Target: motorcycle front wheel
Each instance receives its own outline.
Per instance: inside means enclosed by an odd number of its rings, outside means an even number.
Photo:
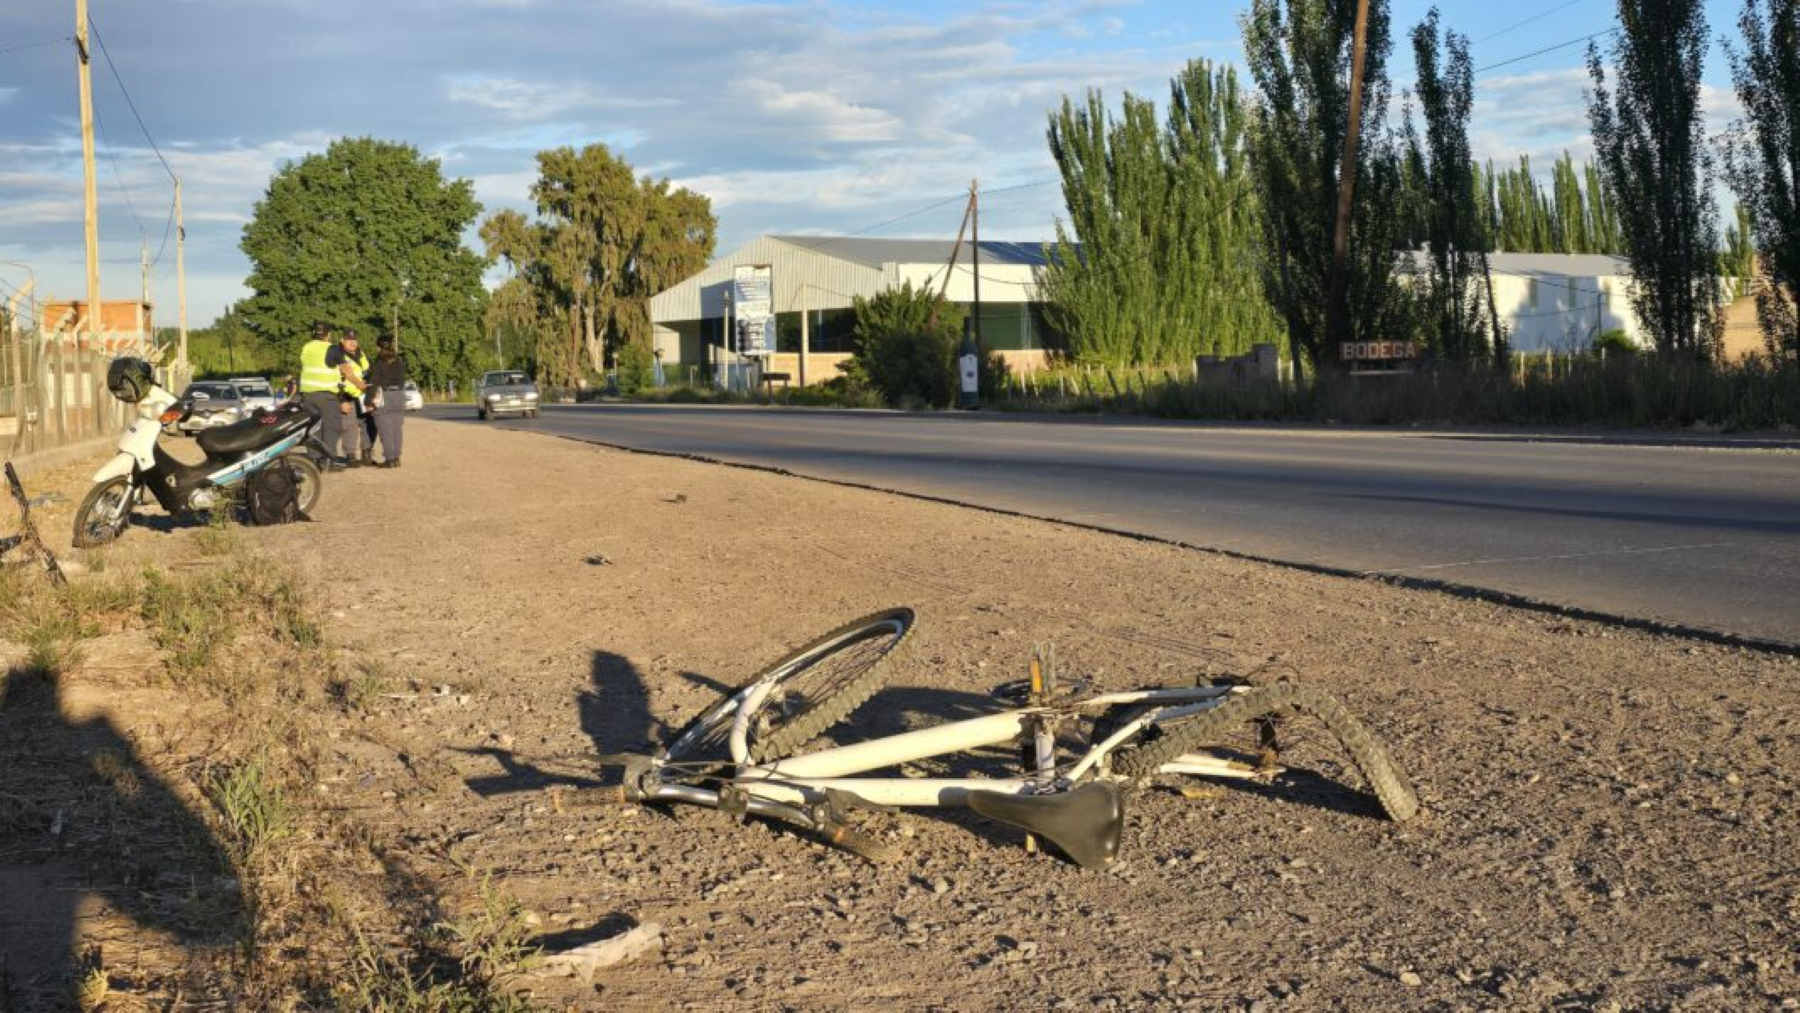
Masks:
[[[79,548],[90,548],[110,543],[121,535],[129,523],[136,492],[135,487],[129,479],[120,477],[95,485],[86,495],[76,511],[74,522],[73,545]]]

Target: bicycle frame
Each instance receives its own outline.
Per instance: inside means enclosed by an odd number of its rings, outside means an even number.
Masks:
[[[965,805],[970,791],[1026,795],[1046,792],[1101,776],[1102,764],[1110,752],[1151,724],[1191,715],[1218,705],[1240,687],[1206,686],[1111,693],[1056,705],[1021,708],[758,764],[748,763],[747,722],[763,703],[763,693],[754,692],[744,700],[733,728],[730,749],[737,770],[731,784],[751,797],[790,806],[817,803],[829,791],[845,792],[874,805],[911,808]],[[1032,735],[1034,722],[1136,704],[1143,708],[1063,772],[1041,766],[1032,776],[1013,778],[926,778],[853,776],[914,761],[1012,743]],[[1251,777],[1261,772],[1249,764],[1217,757],[1190,755],[1164,766],[1165,771],[1221,777]],[[661,790],[676,785],[664,784],[655,794],[676,800],[703,802],[685,791],[679,798]]]

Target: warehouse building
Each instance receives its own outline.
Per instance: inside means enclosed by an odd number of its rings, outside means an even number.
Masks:
[[[669,377],[702,376],[727,357],[727,298],[738,266],[770,267],[778,343],[766,370],[789,375],[797,383],[821,383],[834,377],[851,350],[852,302],[907,283],[937,291],[947,283],[946,298],[967,308],[974,304],[974,258],[970,243],[964,242],[951,266],[952,241],[818,236],[764,236],[720,258],[700,272],[650,299],[656,351]],[[983,240],[980,249],[983,346],[999,353],[1015,371],[1028,371],[1045,365],[1046,330],[1039,314],[1037,272],[1045,263],[1042,244]]]

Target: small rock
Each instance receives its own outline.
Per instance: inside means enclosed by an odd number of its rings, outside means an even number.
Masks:
[[[931,887],[933,894],[942,895],[948,892],[950,888],[949,882],[945,879],[941,877],[933,880]]]
[[[1398,976],[1398,980],[1400,984],[1409,987],[1417,987],[1422,986],[1423,980],[1421,976],[1415,972],[1411,971],[1403,971]]]

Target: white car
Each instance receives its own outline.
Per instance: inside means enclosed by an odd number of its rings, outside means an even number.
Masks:
[[[268,379],[259,377],[230,378],[227,382],[236,387],[247,414],[273,410],[281,400]]]
[[[412,411],[422,410],[424,406],[424,400],[420,391],[415,382],[408,380],[404,385],[405,411]]]

